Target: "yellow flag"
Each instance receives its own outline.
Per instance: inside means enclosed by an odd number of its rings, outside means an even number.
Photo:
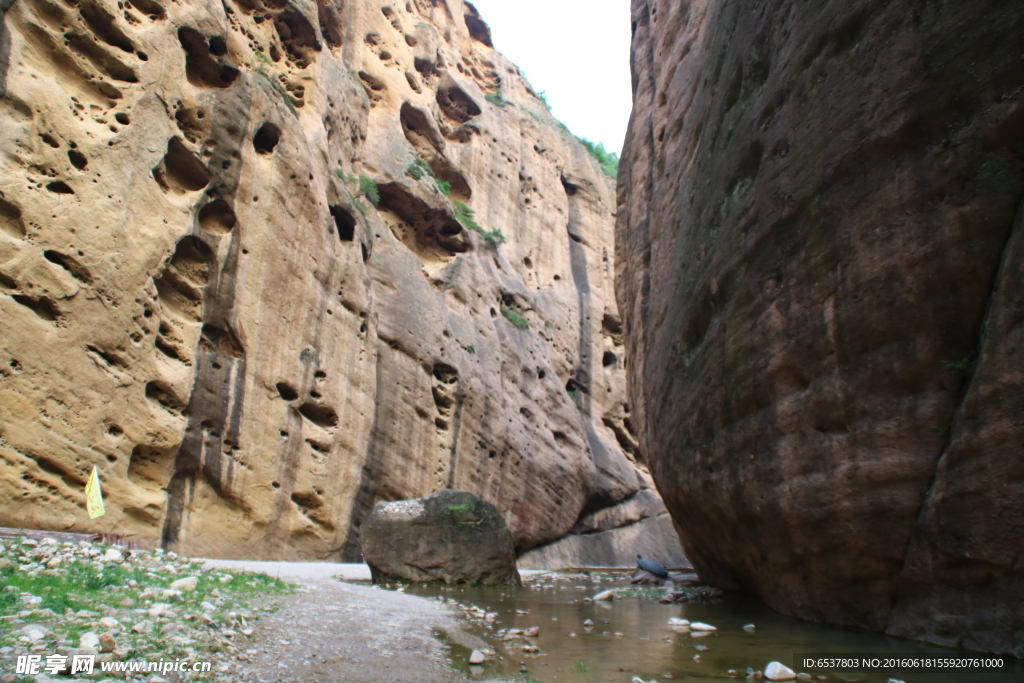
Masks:
[[[105,514],[105,510],[103,500],[98,470],[95,465],[85,487],[86,499],[86,505],[89,516],[94,519]]]

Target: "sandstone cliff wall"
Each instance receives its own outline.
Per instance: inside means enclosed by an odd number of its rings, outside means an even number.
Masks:
[[[972,648],[1024,654],[1024,618],[1015,606],[1024,598],[1024,391],[1024,307],[1021,200],[1024,177],[1024,5],[1008,0],[974,2],[633,0],[633,112],[620,172],[617,235],[618,300],[626,322],[629,381],[640,441],[692,563],[713,584],[754,592],[783,613]]]
[[[515,67],[491,47],[489,29],[469,3],[422,0],[394,3],[314,0],[21,0],[3,5],[0,86],[0,516],[5,526],[124,532],[148,546],[160,542],[194,556],[353,559],[358,552],[358,526],[377,500],[417,497],[448,487],[474,492],[499,507],[520,551],[559,538],[586,512],[616,504],[651,483],[633,461],[636,448],[625,401],[622,338],[613,292],[613,185],[568,131],[554,120]],[[107,515],[91,523],[84,515],[82,485],[97,465],[106,494]]]

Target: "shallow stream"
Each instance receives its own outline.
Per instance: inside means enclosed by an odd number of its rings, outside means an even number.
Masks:
[[[480,680],[502,679],[548,683],[629,683],[635,675],[646,681],[656,680],[717,681],[746,678],[748,668],[762,672],[769,662],[777,660],[801,673],[807,670],[793,663],[797,653],[842,654],[951,654],[953,650],[851,629],[820,626],[780,615],[753,600],[729,597],[706,603],[658,604],[656,590],[648,590],[643,597],[626,597],[608,602],[587,602],[583,598],[611,588],[629,588],[627,576],[550,574],[525,580],[522,589],[409,586],[407,593],[459,603],[467,610],[477,607],[493,616],[491,621],[473,616],[476,633],[484,637],[496,655],[480,666],[469,666],[469,651],[454,644],[449,648],[455,667]],[[816,680],[886,683],[890,678],[912,683],[1024,683],[1024,663],[1017,661],[1012,671],[810,670]],[[718,629],[705,635],[671,630],[667,622],[672,617],[709,623]],[[516,636],[506,642],[494,635],[502,629],[526,629],[536,626],[540,628],[538,637]],[[523,645],[537,645],[538,653],[523,652]],[[590,629],[583,624],[588,619],[595,623]],[[755,624],[753,632],[742,627]]]

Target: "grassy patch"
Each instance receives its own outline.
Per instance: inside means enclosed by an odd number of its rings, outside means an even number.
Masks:
[[[376,183],[372,178],[362,173],[359,177],[359,188],[361,193],[375,206],[379,205],[380,198],[379,191]]]
[[[446,181],[436,180],[437,188],[447,197],[451,197],[451,183]]]
[[[495,93],[489,93],[485,96],[485,100],[496,106],[503,107],[512,103],[504,99],[502,89],[498,88]]]
[[[594,143],[582,138],[577,138],[585,147],[594,159],[596,159],[606,175],[613,179],[617,179],[619,164],[619,157],[617,153],[610,153],[606,151],[602,142]]]
[[[584,661],[579,661],[574,665],[573,670],[577,673],[587,673],[591,671],[591,666]]]
[[[527,329],[529,325],[528,321],[521,315],[517,312],[504,306],[500,306],[500,310],[503,316],[507,319],[517,328],[521,330]]]
[[[489,231],[485,230],[475,219],[474,212],[464,203],[458,200],[452,200],[452,204],[457,220],[466,228],[474,231],[481,235],[486,242],[495,248],[506,242],[506,238],[501,231],[496,229]]]
[[[418,180],[426,175],[437,178],[427,162],[417,156],[411,164],[406,168],[406,174]]]
[[[23,622],[5,622],[17,625],[27,622],[40,624],[46,633],[39,643],[52,652],[56,647],[76,647],[82,634],[111,632],[116,640],[115,659],[152,659],[156,656],[178,658],[210,658],[215,668],[211,673],[194,676],[193,680],[221,680],[227,664],[237,652],[251,646],[249,625],[259,612],[269,612],[268,599],[292,591],[290,585],[266,575],[203,569],[202,563],[182,560],[172,553],[121,550],[123,562],[104,561],[105,545],[22,541],[17,539],[0,542],[0,597],[0,616],[21,615]],[[24,634],[17,628],[0,628],[0,647],[12,647],[16,655],[29,646],[21,638]],[[185,577],[196,577],[195,590],[171,590],[171,583]],[[241,634],[228,645],[221,641],[221,628],[232,628]],[[99,622],[104,615],[114,618],[120,626],[112,628]],[[158,602],[162,608],[153,611]]]

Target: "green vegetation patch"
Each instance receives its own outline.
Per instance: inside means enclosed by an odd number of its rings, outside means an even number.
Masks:
[[[609,153],[604,147],[602,142],[594,143],[583,138],[577,138],[589,152],[593,158],[597,160],[602,169],[605,174],[614,180],[617,179],[619,166],[619,155],[613,152]]]
[[[375,206],[379,205],[380,199],[379,191],[375,181],[364,173],[359,176],[359,188],[361,193]]]
[[[489,93],[485,95],[485,100],[496,106],[503,107],[512,103],[509,101],[504,99],[502,89],[498,88],[495,93]]]
[[[496,229],[489,231],[485,230],[475,219],[474,212],[464,203],[458,200],[452,200],[452,204],[455,214],[456,219],[467,229],[477,232],[490,246],[497,247],[506,242],[506,238],[500,230]]]
[[[503,316],[507,319],[517,328],[521,330],[527,329],[529,325],[528,321],[521,315],[517,312],[505,306],[501,306],[500,310]]]
[[[99,544],[61,542],[52,540],[6,539],[0,542],[0,616],[9,627],[0,629],[0,647],[11,647],[17,652],[26,647],[20,625],[33,624],[45,635],[36,643],[51,652],[60,647],[78,647],[81,635],[111,633],[115,641],[114,652],[107,656],[117,660],[152,659],[159,657],[209,659],[214,664],[211,672],[193,676],[192,680],[222,680],[228,663],[252,644],[251,624],[262,613],[275,612],[274,598],[291,592],[294,587],[267,575],[215,569],[204,571],[202,562],[192,562],[162,551],[130,551]],[[231,628],[240,635],[229,644],[224,642],[220,630]],[[171,588],[175,581],[187,578],[195,584]],[[105,616],[115,619],[118,625],[100,623]],[[10,620],[17,614],[23,621]]]
[[[406,174],[418,180],[425,176],[436,177],[433,171],[427,162],[417,156],[411,164],[406,168]]]

